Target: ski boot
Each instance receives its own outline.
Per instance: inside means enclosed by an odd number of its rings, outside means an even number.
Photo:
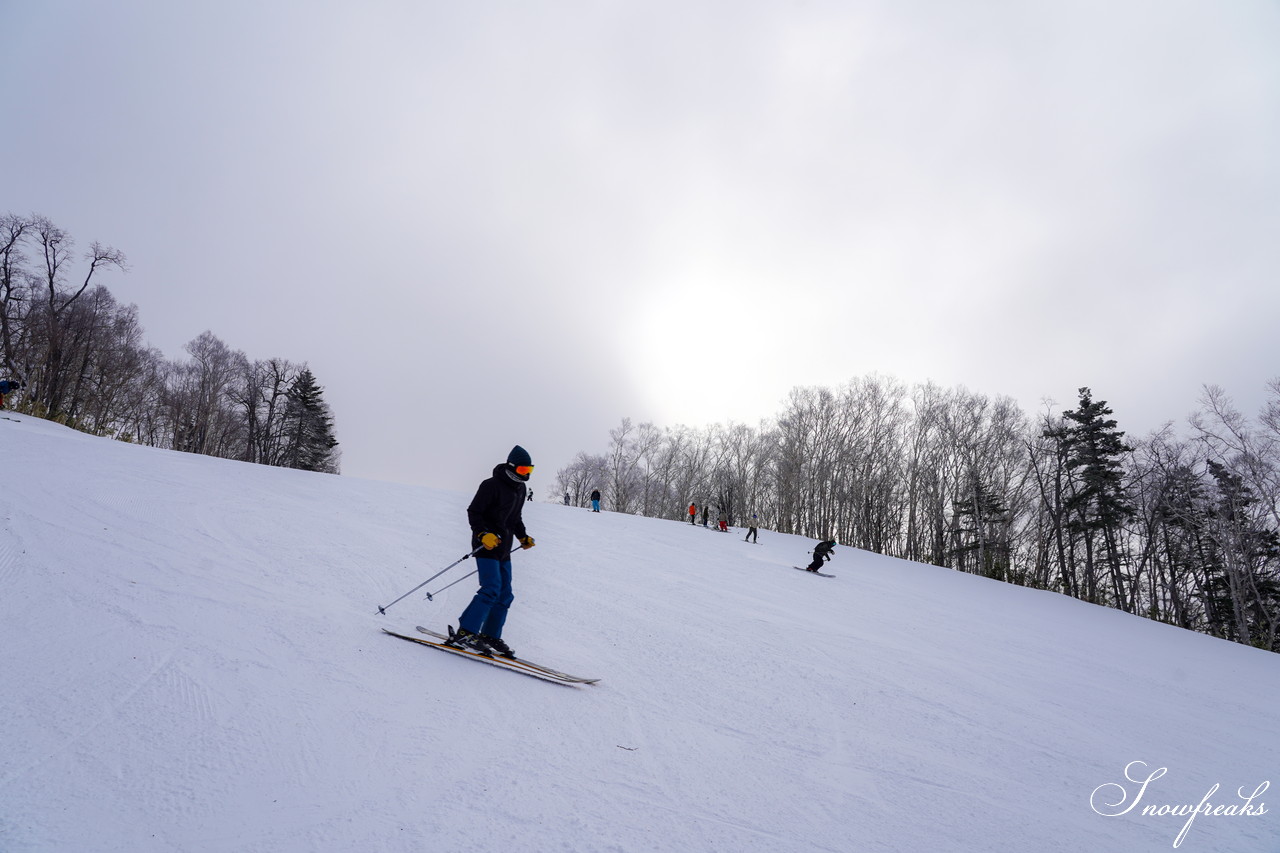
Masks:
[[[501,657],[509,659],[515,659],[516,657],[512,649],[500,638],[487,635],[480,635],[481,639],[490,649],[494,653]]]
[[[491,656],[491,649],[484,636],[466,630],[460,627],[455,631],[453,627],[449,626],[449,637],[443,644],[458,649],[474,651],[482,655]]]

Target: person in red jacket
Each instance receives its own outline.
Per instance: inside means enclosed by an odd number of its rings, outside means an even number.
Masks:
[[[688,509],[688,514],[690,519],[690,523],[696,526],[697,509],[695,504],[691,502]]]
[[[511,551],[517,540],[522,550],[534,547],[534,540],[526,531],[522,516],[527,490],[526,483],[535,468],[526,449],[518,445],[512,449],[506,462],[495,467],[491,477],[481,483],[467,511],[472,533],[472,549],[484,549],[476,558],[480,587],[460,617],[457,631],[450,627],[448,645],[514,658],[515,654],[501,638],[508,611],[513,601]]]

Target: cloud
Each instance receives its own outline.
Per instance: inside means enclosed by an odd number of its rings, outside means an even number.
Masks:
[[[107,9],[71,0],[7,11],[14,44],[0,69],[30,82],[10,95],[25,133],[7,135],[11,207],[46,213],[83,242],[99,238],[128,252],[135,271],[110,285],[122,300],[138,302],[150,338],[172,356],[206,327],[251,356],[309,360],[334,402],[347,473],[461,486],[509,442],[543,446],[541,472],[607,443],[607,428],[624,416],[669,423],[769,417],[791,385],[834,384],[871,371],[1013,395],[1032,410],[1045,395],[1069,401],[1082,383],[1146,427],[1190,409],[1201,382],[1216,382],[1245,397],[1268,379],[1280,202],[1280,58],[1274,51],[1280,13],[1267,3],[1215,7],[1138,2],[1055,5],[856,2],[438,6],[388,0],[363,4],[236,3],[205,9],[125,2]]]

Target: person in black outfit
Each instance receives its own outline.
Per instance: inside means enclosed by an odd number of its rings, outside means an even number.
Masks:
[[[529,453],[518,445],[511,450],[506,463],[494,467],[492,476],[481,483],[467,511],[472,533],[472,549],[483,548],[483,554],[476,557],[480,588],[459,618],[458,631],[450,630],[449,646],[472,648],[486,654],[496,653],[510,659],[516,656],[501,638],[508,611],[513,601],[511,551],[516,540],[522,550],[534,547],[534,539],[528,535],[522,519],[522,510],[526,495],[526,484],[534,468]]]
[[[7,380],[0,380],[0,409],[5,409],[4,400],[5,396],[15,392],[24,387],[24,383],[19,381]]]
[[[821,569],[825,561],[830,560],[836,543],[834,540],[821,541],[816,547],[813,556],[813,562],[807,568],[808,571],[817,572]]]

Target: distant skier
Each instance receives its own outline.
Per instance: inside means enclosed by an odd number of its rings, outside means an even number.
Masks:
[[[24,383],[19,381],[7,380],[0,380],[0,409],[5,409],[4,400],[5,396],[15,392],[24,387]]]
[[[806,569],[812,572],[819,572],[825,561],[829,561],[836,544],[835,540],[821,541],[814,549],[813,557],[813,561]]]
[[[486,654],[494,653],[513,659],[515,654],[501,638],[509,607],[513,601],[511,552],[514,541],[518,539],[521,549],[533,548],[535,540],[527,534],[522,518],[522,510],[527,490],[526,483],[534,469],[530,455],[518,444],[511,451],[506,462],[495,467],[492,476],[481,483],[467,511],[470,526],[473,532],[472,549],[483,548],[483,555],[476,557],[480,588],[460,617],[457,632],[450,628],[450,638],[445,644],[460,648],[471,648]]]
[[[688,513],[690,520],[691,525],[696,525],[697,513],[697,509],[695,503],[691,503],[688,509]]]
[[[598,513],[600,512],[600,505],[601,495],[598,489],[594,489],[591,494],[590,498],[592,503],[592,511]]]
[[[570,495],[568,491],[565,491],[563,498],[563,503],[566,507],[570,505]]]
[[[758,542],[758,515],[753,513],[750,521],[748,530],[744,541],[749,541]]]
[[[723,532],[728,532],[727,519],[727,513],[723,508],[719,508],[717,521],[718,525],[718,529]]]
[[[705,503],[702,508],[701,513],[702,527],[707,528],[708,526],[708,516],[709,508]]]

